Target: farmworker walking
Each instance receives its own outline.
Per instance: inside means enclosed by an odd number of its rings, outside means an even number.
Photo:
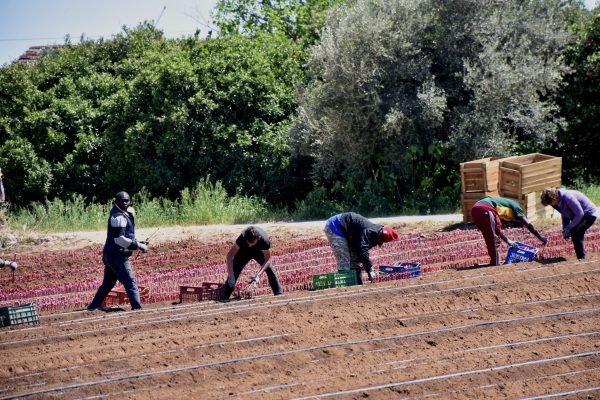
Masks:
[[[336,260],[338,271],[343,272],[353,270],[356,274],[358,284],[363,284],[361,264],[367,273],[370,281],[374,282],[374,273],[372,267],[372,263],[369,254],[369,250],[376,246],[381,246],[385,243],[397,240],[399,235],[390,227],[374,223],[362,216],[353,212],[347,212],[332,216],[326,222],[324,232],[334,253]]]
[[[261,267],[257,273],[248,283],[258,283],[262,272],[266,272],[269,284],[272,290],[274,295],[282,295],[282,290],[275,272],[275,269],[272,263],[270,250],[271,244],[270,239],[266,231],[257,226],[249,226],[243,230],[230,249],[227,254],[226,259],[227,272],[228,276],[224,288],[224,299],[229,299],[233,291],[238,278],[247,264],[251,260],[255,260]]]
[[[559,188],[545,188],[541,195],[541,201],[544,206],[550,205],[560,213],[562,218],[563,237],[565,240],[571,238],[577,258],[585,260],[584,237],[585,233],[594,223],[599,214],[598,209],[593,202],[582,193],[578,191]]]
[[[490,259],[490,266],[495,266],[500,264],[500,258],[498,248],[500,242],[498,236],[511,247],[519,247],[516,243],[506,237],[502,230],[501,220],[508,221],[518,221],[524,226],[545,245],[548,241],[547,237],[542,236],[526,218],[524,212],[519,203],[515,200],[503,197],[491,196],[485,196],[476,202],[471,210],[472,219],[476,226],[482,233],[484,237]]]
[[[135,224],[134,220],[135,212],[131,205],[130,195],[126,192],[122,191],[117,194],[108,218],[107,238],[103,250],[102,259],[105,267],[103,281],[92,301],[87,308],[91,311],[100,309],[102,302],[118,281],[122,283],[128,296],[132,310],[141,309],[141,302],[138,288],[129,259],[135,249],[147,252],[148,244],[144,241],[140,241],[135,238]]]

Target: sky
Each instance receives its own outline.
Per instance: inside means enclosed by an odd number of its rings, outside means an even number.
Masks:
[[[77,44],[82,35],[93,40],[101,38],[108,39],[122,32],[122,26],[133,27],[144,21],[157,21],[157,28],[163,31],[166,37],[175,38],[192,35],[199,28],[201,37],[207,35],[211,19],[209,12],[216,6],[217,0],[0,0],[0,67],[17,59],[31,46],[64,43],[65,36],[69,35],[72,43]]]
[[[69,35],[72,43],[77,44],[82,35],[90,39],[97,39],[101,37],[108,39],[121,32],[123,26],[134,27],[144,21],[157,21],[156,27],[163,31],[168,39],[191,35],[199,28],[201,37],[206,36],[210,28],[210,12],[215,6],[218,0],[0,0],[0,67],[15,60],[31,46],[40,45],[63,44],[65,36]],[[591,9],[599,4],[600,0],[585,0],[586,8]]]

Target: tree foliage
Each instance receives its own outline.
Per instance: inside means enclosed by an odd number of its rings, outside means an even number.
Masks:
[[[14,203],[20,203],[57,197],[67,199],[74,193],[104,201],[123,188],[135,192],[145,187],[151,195],[175,197],[185,188],[191,188],[206,177],[222,182],[230,194],[258,195],[275,203],[293,202],[295,181],[289,177],[289,149],[285,140],[285,132],[290,124],[297,105],[293,86],[304,77],[300,66],[305,60],[303,50],[299,46],[281,34],[260,33],[251,38],[239,35],[203,40],[193,37],[183,40],[167,40],[151,24],[143,24],[134,29],[126,29],[112,40],[86,41],[78,45],[64,45],[31,66],[15,64],[0,69],[0,162],[7,178],[5,182]]]
[[[68,40],[31,66],[17,63],[0,68],[0,164],[6,176],[4,183],[14,203],[22,204],[47,198],[72,199],[75,193],[103,203],[119,190],[142,191],[150,196],[180,197],[200,182],[215,184],[220,181],[229,194],[257,196],[275,205],[293,205],[308,218],[350,208],[369,215],[406,210],[424,212],[455,207],[458,197],[458,162],[486,156],[545,150],[563,157],[568,176],[591,180],[600,172],[593,162],[598,130],[599,16],[585,11],[580,0],[481,1],[477,0],[219,0],[213,16],[221,34],[214,38],[167,39],[150,23],[127,29],[110,40],[83,40],[76,46]],[[573,43],[567,26],[577,39]]]
[[[599,182],[600,172],[600,164],[591,160],[596,159],[600,129],[600,7],[596,7],[594,11],[590,13],[580,10],[574,15],[570,26],[576,36],[576,41],[568,48],[565,58],[573,70],[565,77],[562,87],[555,95],[556,100],[560,107],[562,116],[569,122],[566,128],[561,130],[556,141],[549,146],[548,150],[562,155],[565,174],[568,182],[574,183],[578,181],[589,182]]]
[[[569,40],[559,2],[553,0],[485,2],[469,0],[446,1],[438,0],[356,0],[349,8],[340,7],[329,16],[319,43],[312,50],[309,66],[316,79],[301,93],[300,119],[294,130],[295,145],[300,153],[312,156],[315,161],[315,176],[318,182],[341,182],[348,191],[377,181],[384,198],[399,200],[406,195],[421,197],[429,201],[434,190],[452,185],[450,169],[455,170],[457,161],[510,153],[514,145],[523,141],[546,142],[561,124],[556,107],[548,98],[568,69],[560,56]]]
[[[218,0],[213,17],[222,35],[242,34],[252,36],[264,32],[281,34],[300,44],[303,48],[318,42],[319,33],[324,23],[327,11],[335,5],[344,3],[348,0]]]

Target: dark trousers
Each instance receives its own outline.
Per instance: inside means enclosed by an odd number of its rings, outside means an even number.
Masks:
[[[472,220],[480,231],[482,232],[490,259],[490,265],[493,266],[499,265],[500,261],[500,256],[498,251],[499,239],[498,235],[496,233],[498,222],[496,219],[497,217],[491,206],[483,204],[476,203],[473,207],[471,211]]]
[[[571,231],[571,238],[577,258],[580,259],[585,259],[584,238],[585,233],[594,223],[597,217],[586,215],[582,219],[579,224],[574,227]]]
[[[103,254],[103,262],[105,266],[103,281],[88,308],[98,308],[108,294],[113,288],[118,280],[122,283],[129,298],[132,309],[141,309],[141,302],[138,288],[129,259],[129,257],[125,257],[121,255],[117,255]]]
[[[262,266],[264,264],[265,260],[264,254],[262,250],[256,251],[240,249],[233,259],[233,268],[236,281],[249,261],[254,260]],[[264,271],[267,275],[269,284],[275,296],[283,293],[279,282],[273,267],[271,266]],[[228,286],[227,281],[224,286],[224,299],[228,299],[231,295],[235,287]]]

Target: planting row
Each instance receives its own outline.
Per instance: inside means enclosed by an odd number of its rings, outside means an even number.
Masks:
[[[41,255],[24,256],[18,260],[20,266],[15,283],[4,270],[0,282],[0,306],[13,305],[36,301],[40,310],[62,310],[82,308],[90,301],[101,280],[103,267],[101,260],[101,247],[97,246],[78,251],[58,252]],[[185,242],[173,242],[154,246],[150,252],[132,258],[138,284],[150,290],[149,302],[178,300],[180,286],[198,286],[203,282],[224,282],[226,276],[224,257],[230,245],[225,243],[212,246],[199,244],[183,247]],[[375,265],[390,265],[397,261],[419,262],[424,273],[452,268],[458,269],[489,261],[485,244],[478,230],[457,230],[428,236],[418,235],[402,235],[399,240],[371,250],[371,256]],[[312,288],[312,275],[336,271],[335,260],[326,240],[316,239],[299,242],[296,248],[292,242],[274,251],[273,261],[284,291],[306,290]],[[540,252],[540,256],[549,258],[569,256],[573,251],[571,242],[562,239],[561,231],[547,232],[550,241]],[[258,269],[258,265],[248,265],[238,281],[236,289],[250,296],[270,294],[267,278],[263,275],[257,287],[247,286],[247,282]],[[589,253],[600,249],[600,228],[592,227],[586,236],[586,247]],[[524,229],[507,229],[506,234],[513,240],[534,244],[538,241]],[[376,280],[402,279],[409,276],[405,274],[379,274]],[[507,248],[503,243],[502,250],[506,254]]]

